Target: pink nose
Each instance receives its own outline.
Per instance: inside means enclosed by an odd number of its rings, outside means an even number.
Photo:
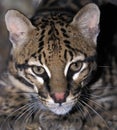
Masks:
[[[56,103],[60,103],[65,102],[65,93],[63,92],[59,92],[61,93],[57,92],[53,94],[52,97]]]
[[[62,100],[64,100],[65,96],[65,93],[63,92],[59,93],[55,93],[54,96],[55,97],[57,101]]]

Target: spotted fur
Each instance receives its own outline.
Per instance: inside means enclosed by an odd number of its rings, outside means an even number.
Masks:
[[[54,129],[63,130],[73,130],[82,129],[84,120],[87,116],[87,110],[84,110],[88,107],[92,109],[88,102],[90,97],[90,93],[93,91],[88,84],[92,83],[92,78],[97,66],[96,63],[96,51],[97,37],[99,33],[99,26],[100,12],[98,6],[92,3],[86,5],[82,8],[75,14],[65,9],[52,8],[52,10],[43,6],[38,11],[31,20],[30,20],[20,12],[15,10],[10,10],[6,13],[5,18],[6,26],[9,32],[9,37],[12,44],[11,54],[10,56],[7,74],[3,76],[0,87],[4,90],[5,95],[1,96],[1,102],[4,96],[7,97],[4,105],[4,102],[2,102],[0,107],[2,112],[1,119],[5,118],[4,119],[1,124],[1,129],[7,130],[8,129],[12,130],[33,129],[56,130]],[[82,117],[82,112],[84,113],[84,117]]]

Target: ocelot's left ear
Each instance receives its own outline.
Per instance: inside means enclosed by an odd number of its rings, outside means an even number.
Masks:
[[[76,28],[78,28],[83,35],[85,37],[89,39],[91,39],[96,43],[97,38],[99,31],[99,27],[100,15],[100,11],[98,7],[96,7],[98,6],[92,3],[91,3],[89,4],[88,4],[81,9],[75,16],[73,19],[72,23],[70,24]]]
[[[29,35],[35,28],[32,24],[28,18],[18,11],[16,10],[10,10],[6,13],[5,17],[5,21],[7,28],[9,32],[10,41],[12,42],[13,48],[15,48],[21,46],[29,40]]]

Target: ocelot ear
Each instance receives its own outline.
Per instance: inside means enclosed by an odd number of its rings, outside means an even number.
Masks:
[[[10,35],[9,34],[10,39],[11,43],[12,41],[13,47],[21,46],[29,40],[29,38],[28,34],[33,30],[34,30],[35,27],[33,26],[29,19],[19,12],[15,10],[10,10],[6,13],[5,18],[5,22]]]
[[[91,39],[96,43],[97,38],[99,31],[99,25],[98,27],[100,18],[100,12],[98,7],[96,7],[98,6],[92,3],[91,3],[89,4],[88,4],[81,9],[76,15],[73,19],[73,20],[71,24],[73,26],[76,28],[77,27],[83,35],[85,37],[89,39]]]

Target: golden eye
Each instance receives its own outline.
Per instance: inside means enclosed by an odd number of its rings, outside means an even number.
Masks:
[[[82,67],[83,63],[81,62],[75,62],[71,64],[70,69],[71,71],[76,72],[80,71],[80,70]]]
[[[41,75],[45,73],[45,69],[43,67],[39,66],[33,66],[32,68],[33,72],[37,75]]]

